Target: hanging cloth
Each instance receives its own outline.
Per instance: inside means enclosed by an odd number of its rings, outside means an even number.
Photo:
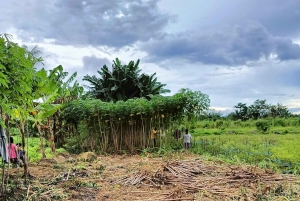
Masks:
[[[3,162],[8,163],[9,159],[7,147],[7,141],[6,143],[7,137],[8,136],[6,136],[4,128],[3,128],[0,123],[0,153],[2,157]]]

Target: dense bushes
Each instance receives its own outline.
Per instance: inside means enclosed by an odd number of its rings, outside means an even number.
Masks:
[[[269,121],[262,119],[261,120],[257,120],[255,124],[257,129],[260,131],[267,132],[265,131],[269,130],[271,125]]]
[[[295,118],[289,117],[291,118],[270,118],[254,120],[250,119],[246,121],[236,120],[236,121],[225,119],[220,119],[215,121],[211,120],[207,120],[199,121],[195,124],[197,128],[215,129],[220,128],[218,129],[227,128],[246,128],[255,127],[259,130],[268,130],[268,128],[275,127],[295,127],[300,126],[300,119],[299,117]]]

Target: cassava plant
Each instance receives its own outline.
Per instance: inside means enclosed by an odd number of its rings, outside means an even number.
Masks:
[[[83,100],[73,101],[66,105],[62,110],[62,118],[66,121],[66,125],[71,124],[75,126],[84,125],[86,126],[82,126],[88,130],[84,131],[89,134],[85,142],[80,141],[91,149],[99,149],[103,152],[110,151],[115,151],[128,150],[132,152],[137,149],[140,150],[150,146],[152,142],[150,139],[151,131],[154,127],[158,128],[160,134],[168,132],[170,135],[171,131],[174,127],[174,122],[180,122],[187,113],[186,112],[187,105],[191,105],[190,98],[184,94],[177,95],[168,97],[154,96],[150,101],[144,98],[132,99],[125,101],[119,101],[115,103],[111,102],[103,102],[99,100]],[[192,107],[202,107],[197,109],[200,111],[206,109],[208,96],[207,99],[202,99],[198,101],[206,100],[203,109],[201,103],[192,102]],[[162,135],[159,135],[159,146],[161,147],[163,140]],[[96,141],[99,146],[95,146]],[[80,135],[80,133],[75,134]]]

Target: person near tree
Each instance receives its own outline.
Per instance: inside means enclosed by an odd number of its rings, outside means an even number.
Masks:
[[[152,131],[151,136],[152,141],[153,139],[153,144],[155,148],[156,146],[156,138],[158,131],[157,133],[157,128],[155,127]]]
[[[188,150],[190,147],[190,145],[192,137],[190,133],[189,134],[188,129],[186,129],[185,132],[184,136],[183,134],[184,145],[186,150]]]
[[[23,164],[24,164],[24,151],[22,149],[22,143],[18,143],[16,144],[18,148],[18,158],[20,159],[20,163]]]
[[[10,140],[7,146],[8,151],[9,155],[10,162],[13,164],[17,165],[18,163],[18,148],[14,143],[14,141],[12,137],[10,137]]]

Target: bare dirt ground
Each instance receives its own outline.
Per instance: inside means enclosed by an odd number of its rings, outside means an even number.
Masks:
[[[52,159],[43,159],[37,163],[30,164],[30,173],[34,178],[31,179],[29,187],[24,185],[20,185],[19,190],[10,196],[8,200],[85,200],[93,201],[143,200],[167,200],[171,201],[186,200],[294,200],[300,200],[300,194],[299,177],[277,174],[269,170],[264,170],[257,167],[244,165],[230,165],[220,161],[213,161],[203,160],[201,156],[187,153],[180,153],[158,158],[154,158],[149,154],[143,157],[139,155],[129,155],[97,156],[91,152],[87,152],[79,155],[61,154]],[[15,168],[10,171],[10,178],[17,180],[22,171]]]

